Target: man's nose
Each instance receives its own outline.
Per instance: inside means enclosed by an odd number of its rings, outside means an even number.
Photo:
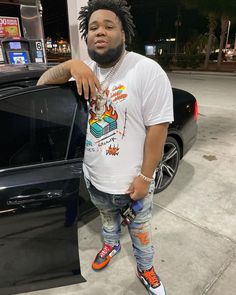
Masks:
[[[104,27],[100,26],[97,31],[97,35],[105,35],[106,33],[106,31]]]

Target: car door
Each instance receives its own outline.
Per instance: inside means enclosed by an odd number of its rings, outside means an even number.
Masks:
[[[79,182],[82,171],[82,163],[85,141],[87,114],[86,102],[77,95],[75,84],[71,82],[63,86],[48,86],[32,87],[3,96],[0,100],[0,234],[0,294],[12,294],[59,286],[83,281],[81,274],[78,251],[77,224]]]

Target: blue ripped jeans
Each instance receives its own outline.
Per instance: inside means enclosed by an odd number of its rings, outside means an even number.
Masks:
[[[105,243],[112,245],[116,244],[120,241],[121,225],[121,220],[120,209],[122,208],[131,202],[129,194],[117,195],[105,193],[98,190],[86,179],[85,179],[88,190],[90,194],[91,200],[98,209],[102,220],[102,234]],[[150,269],[153,265],[154,248],[152,243],[151,230],[151,223],[150,225],[152,207],[153,207],[152,201],[153,199],[154,183],[150,184],[149,194],[143,200],[143,206],[142,210],[138,212],[134,221],[130,224],[128,226],[129,233],[132,241],[134,255],[137,263],[137,267],[141,270],[145,270]]]

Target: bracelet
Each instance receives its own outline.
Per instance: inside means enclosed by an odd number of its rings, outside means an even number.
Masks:
[[[144,175],[140,172],[138,175],[140,177],[144,180],[148,182],[152,182],[154,179],[155,178],[149,178]]]

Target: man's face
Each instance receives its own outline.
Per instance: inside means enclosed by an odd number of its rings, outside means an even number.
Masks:
[[[111,11],[102,9],[96,11],[91,15],[88,26],[88,35],[87,42],[88,50],[90,57],[101,65],[106,65],[108,66],[116,61],[120,56],[123,50],[125,39],[125,34],[123,30],[122,25],[119,19],[116,14]]]

